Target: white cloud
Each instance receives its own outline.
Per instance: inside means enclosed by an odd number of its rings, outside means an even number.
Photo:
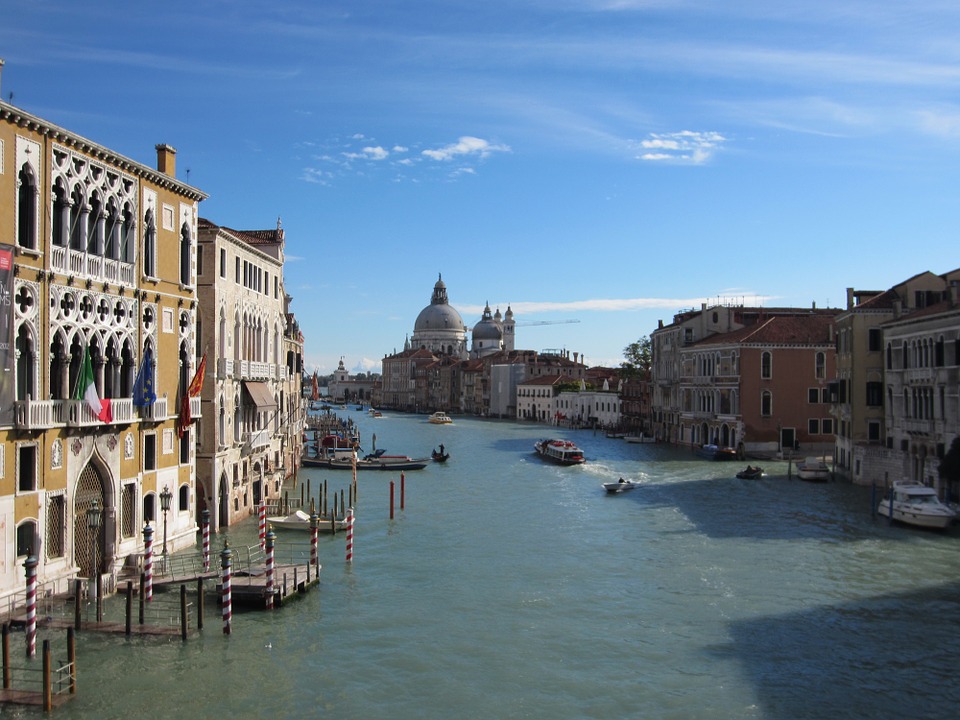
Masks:
[[[641,152],[635,157],[645,161],[672,161],[677,163],[699,165],[708,162],[718,148],[727,142],[727,138],[715,131],[702,132],[685,130],[673,133],[652,133],[645,139],[636,144],[640,150],[653,150],[658,152]]]
[[[422,155],[438,161],[448,161],[460,156],[475,156],[483,159],[495,152],[511,152],[510,146],[502,145],[494,145],[483,139],[470,136],[463,136],[455,143],[449,144],[441,148],[422,151]]]

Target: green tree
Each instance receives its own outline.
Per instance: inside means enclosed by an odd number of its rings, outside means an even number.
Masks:
[[[638,377],[649,378],[652,361],[652,343],[648,336],[644,336],[630,344],[623,349],[625,360],[620,364],[620,375],[625,378]]]

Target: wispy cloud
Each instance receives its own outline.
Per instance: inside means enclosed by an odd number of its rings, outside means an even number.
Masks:
[[[625,298],[619,299],[600,298],[574,301],[535,301],[505,302],[496,305],[503,312],[509,306],[517,316],[541,312],[597,311],[601,312],[634,311],[638,310],[688,307],[702,302],[702,298],[690,299],[650,298]],[[482,314],[484,305],[457,305],[458,310],[468,314]],[[491,302],[491,307],[496,306]]]
[[[463,136],[455,143],[449,144],[438,149],[430,149],[422,151],[422,155],[433,160],[448,161],[465,156],[470,156],[485,159],[495,152],[511,152],[510,148],[506,145],[492,144],[486,140],[470,136]]]
[[[437,168],[442,166],[445,179],[452,179],[477,174],[476,165],[497,153],[511,153],[509,146],[473,136],[461,136],[457,142],[417,151],[410,148],[422,147],[423,143],[378,143],[368,135],[357,132],[346,138],[335,138],[323,143],[308,141],[301,142],[300,147],[310,152],[313,160],[318,164],[304,169],[300,179],[310,183],[329,185],[337,178],[352,175],[375,176],[377,166],[392,168],[395,172],[389,178],[391,182],[419,182],[432,173],[436,177]]]
[[[651,133],[647,138],[638,142],[636,158],[644,161],[669,162],[699,165],[708,162],[722,145],[727,142],[727,138],[717,132],[680,131],[672,133]]]

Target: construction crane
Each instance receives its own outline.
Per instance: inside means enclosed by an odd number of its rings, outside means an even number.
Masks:
[[[524,326],[536,326],[560,324],[573,324],[581,322],[577,319],[568,319],[566,320],[544,321],[524,321],[515,323],[517,327]]]

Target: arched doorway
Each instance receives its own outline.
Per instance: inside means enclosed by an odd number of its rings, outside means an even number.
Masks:
[[[218,521],[218,529],[228,527],[229,523],[229,503],[227,476],[223,472],[220,477],[219,486]]]
[[[103,478],[95,463],[89,463],[82,472],[76,486],[74,501],[74,562],[79,568],[80,577],[93,577],[96,572],[102,572],[105,563],[106,549],[104,541],[106,513],[101,513],[101,522],[96,538],[87,521],[87,512],[96,501],[102,512],[106,508]],[[96,569],[94,565],[94,542],[96,546]]]

